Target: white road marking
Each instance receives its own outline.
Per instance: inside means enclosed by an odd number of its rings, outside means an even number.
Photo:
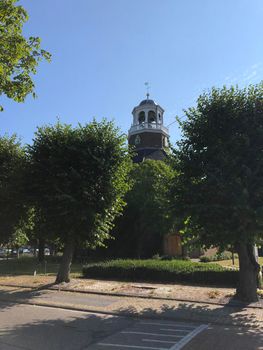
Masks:
[[[143,349],[160,350],[169,350],[168,348],[152,347],[143,346],[127,345],[119,344],[103,343],[98,343],[98,345],[103,346],[115,347],[128,348]]]
[[[148,322],[140,322],[140,324],[151,325],[169,326],[172,327],[181,327],[185,328],[194,329],[197,327],[195,326],[188,326],[184,324],[170,324],[164,323]]]
[[[175,335],[155,333],[140,332],[128,331],[123,331],[120,333],[127,334],[136,334],[147,335],[160,336],[171,337],[182,338],[182,336],[180,335]]]
[[[189,331],[190,330],[180,329],[174,329],[160,328],[161,331],[165,331],[180,332],[184,332],[188,333]]]
[[[191,340],[198,334],[204,330],[208,328],[208,325],[201,325],[195,329],[179,341],[179,342],[169,349],[170,350],[179,350],[181,349]]]
[[[146,339],[142,339],[142,341],[149,342],[153,342],[166,343],[173,344],[174,346],[175,342],[173,341],[168,341],[160,340]]]
[[[123,334],[146,335],[156,337],[165,337],[164,340],[159,339],[141,338],[140,341],[145,343],[146,342],[151,342],[150,346],[138,345],[129,345],[113,343],[98,343],[97,345],[108,347],[118,347],[122,349],[126,348],[128,349],[155,350],[180,350],[198,334],[204,330],[209,326],[205,325],[196,326],[183,324],[172,323],[166,323],[158,322],[160,323],[152,322],[140,322],[139,325],[150,325],[159,327],[154,329],[158,332],[159,331],[174,332],[173,334],[157,333],[136,331],[136,329],[129,331],[122,331],[118,334]],[[151,345],[156,342],[156,345],[165,346],[169,347],[155,347]],[[160,328],[160,326],[164,327],[165,325],[172,328]],[[170,341],[165,339],[170,339]],[[179,332],[179,334],[175,333]],[[173,339],[170,338],[177,338]]]

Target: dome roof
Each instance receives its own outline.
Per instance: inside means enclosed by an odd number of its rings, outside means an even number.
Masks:
[[[156,107],[157,103],[156,102],[150,99],[144,99],[146,100],[142,100],[139,105],[139,106],[148,105],[146,104],[151,105],[155,105]]]

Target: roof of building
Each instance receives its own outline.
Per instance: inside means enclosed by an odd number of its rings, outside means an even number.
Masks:
[[[154,106],[158,105],[154,100],[148,99],[144,99],[146,100],[142,100],[139,105],[140,106],[148,104],[151,105],[156,105]]]

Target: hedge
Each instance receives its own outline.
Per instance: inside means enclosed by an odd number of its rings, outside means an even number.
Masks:
[[[190,283],[231,287],[236,287],[238,280],[238,271],[228,270],[217,264],[201,263],[179,260],[166,261],[154,260],[123,260],[119,259],[105,262],[89,264],[83,267],[83,274],[84,278],[93,278],[110,279],[135,282],[137,281],[171,283],[181,282]]]

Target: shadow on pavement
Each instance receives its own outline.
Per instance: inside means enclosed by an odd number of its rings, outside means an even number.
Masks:
[[[133,321],[130,319],[125,320],[121,317],[105,316],[93,314],[71,312],[69,311],[18,305],[13,305],[12,309],[9,309],[9,318],[2,319],[2,310],[0,310],[1,329],[0,334],[0,349],[17,349],[60,350],[84,350],[90,345],[95,343],[116,332],[120,329],[127,327]]]
[[[127,327],[140,317],[152,319],[167,319],[175,321],[184,321],[211,324],[213,329],[221,329],[218,333],[214,332],[209,343],[209,337],[203,340],[208,344],[200,348],[198,344],[190,349],[239,349],[252,350],[261,349],[263,328],[262,321],[252,313],[247,313],[245,307],[219,306],[203,305],[183,302],[174,304],[172,302],[159,304],[149,301],[147,306],[144,306],[145,301],[136,302],[136,299],[129,299],[123,307],[113,304],[112,311],[120,316],[103,315],[103,310],[100,309],[100,314],[95,314],[43,307],[38,307],[16,304],[12,303],[12,299],[28,301],[42,294],[43,288],[31,291],[13,288],[0,291],[0,299],[5,301],[0,302],[0,322],[1,326],[0,337],[0,348],[13,350],[16,345],[23,349],[54,350],[64,349],[69,350],[89,349],[89,346],[122,329]]]

